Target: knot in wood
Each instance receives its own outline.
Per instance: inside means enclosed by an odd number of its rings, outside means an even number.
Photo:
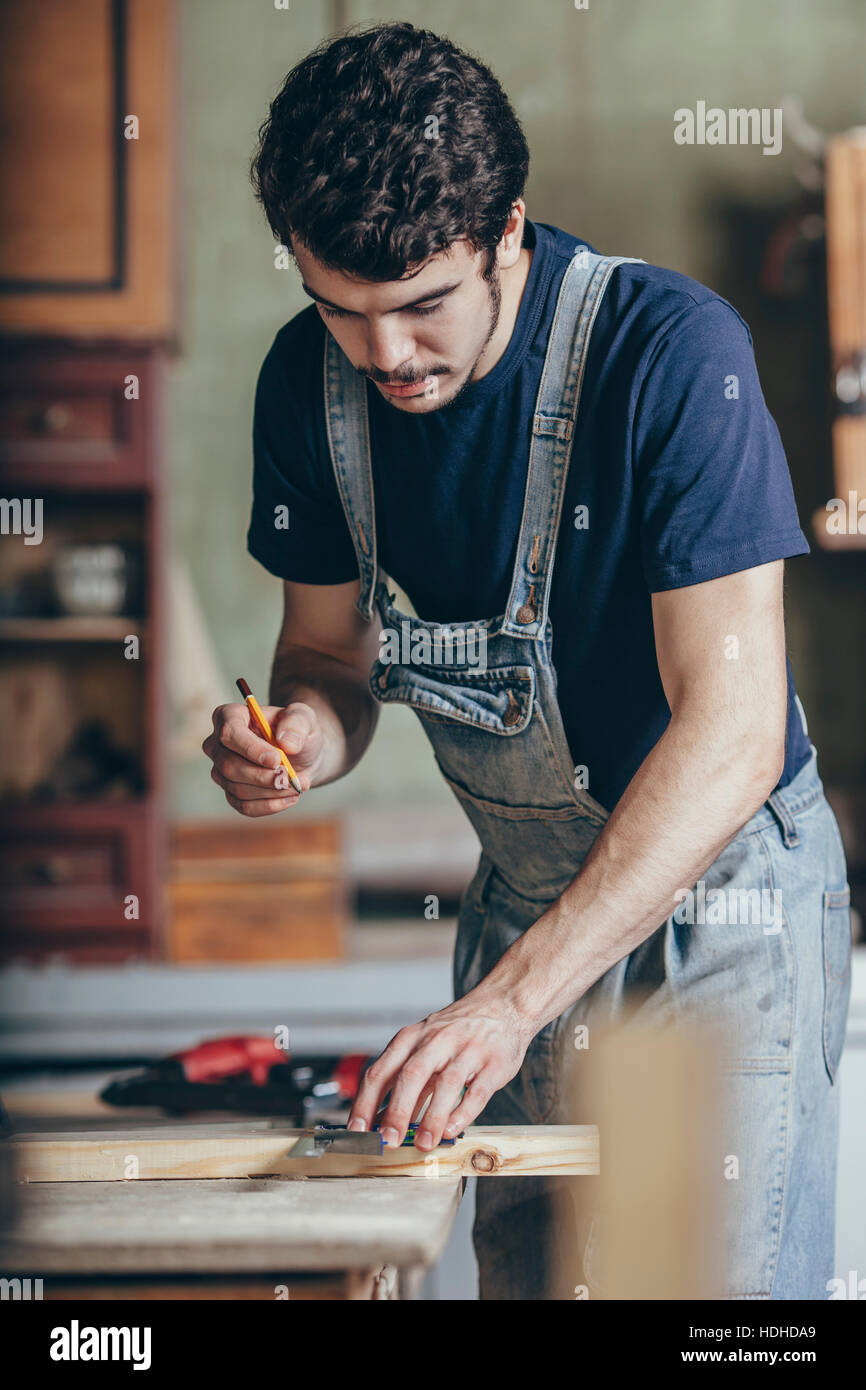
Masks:
[[[475,1171],[488,1173],[493,1172],[499,1165],[499,1156],[492,1152],[483,1150],[478,1150],[473,1153],[471,1160],[471,1166]]]

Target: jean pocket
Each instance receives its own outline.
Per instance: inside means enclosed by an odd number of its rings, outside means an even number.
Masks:
[[[823,898],[823,951],[824,973],[823,1043],[825,1063],[832,1083],[835,1079],[844,1043],[851,986],[851,969],[852,947],[850,924],[850,887],[846,885],[844,889],[825,892]]]
[[[549,1122],[558,1103],[560,1090],[560,1063],[556,1049],[557,1024],[560,1020],[556,1019],[541,1029],[530,1043],[519,1076],[522,1086],[522,1104],[532,1124],[541,1125]]]

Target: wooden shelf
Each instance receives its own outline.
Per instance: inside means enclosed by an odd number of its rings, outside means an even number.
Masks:
[[[49,829],[65,828],[71,816],[76,826],[85,830],[115,825],[119,818],[148,816],[153,811],[153,798],[149,792],[143,794],[114,799],[104,797],[59,799],[50,801],[31,798],[0,798],[0,830],[8,831],[16,826],[29,830],[43,825]]]
[[[168,344],[176,344],[177,237],[176,230],[178,4],[173,0],[121,0],[93,5],[51,5],[34,25],[27,0],[0,3],[0,119],[16,135],[4,164],[4,195],[0,226],[0,488],[6,496],[44,498],[44,551],[3,548],[2,588],[30,596],[32,612],[2,610],[0,688],[6,710],[20,709],[3,749],[9,799],[0,804],[0,896],[4,896],[0,959],[44,960],[58,955],[80,964],[156,957],[162,948],[165,831],[164,800],[166,573],[164,515],[164,401]],[[48,600],[57,552],[64,546],[111,543],[130,547],[129,590],[115,600],[140,616],[70,616]],[[57,763],[84,733],[76,751],[86,772],[66,768],[62,785],[86,784],[89,773],[111,775],[111,749],[135,757],[147,794],[121,800],[36,801],[20,794],[51,782]],[[116,789],[139,787],[135,769],[117,760]],[[44,231],[63,226],[62,256]],[[141,638],[140,657],[126,649],[129,634]],[[141,139],[126,127],[131,112],[140,123]]]
[[[130,634],[144,635],[146,620],[132,616],[65,616],[54,618],[0,618],[0,640],[16,642],[106,642],[121,641]]]

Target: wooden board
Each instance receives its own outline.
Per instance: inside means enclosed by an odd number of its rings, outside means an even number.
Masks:
[[[828,313],[833,374],[866,350],[866,134],[861,127],[829,138],[826,150],[826,204]],[[858,502],[866,496],[866,414],[839,413],[835,417],[832,428],[835,496],[848,508],[848,532],[836,533],[827,529],[829,513],[823,507],[814,515],[816,537],[821,545],[829,549],[866,548],[866,536],[859,528]]]
[[[732,1148],[720,1120],[724,1093],[718,1064],[727,1039],[681,1021],[675,1030],[594,1026],[591,1047],[576,1055],[570,1102],[576,1112],[596,1115],[604,1138],[604,1166],[597,1184],[565,1183],[559,1189],[570,1189],[574,1207],[561,1203],[558,1252],[564,1265],[557,1285],[564,1295],[597,1300],[717,1300],[726,1296],[719,1284],[725,1253],[719,1242],[719,1204],[724,1188],[731,1192],[740,1185],[725,1178]],[[580,1232],[587,1238],[587,1248],[580,1248]]]
[[[210,877],[286,883],[299,878],[339,876],[343,872],[340,822],[335,818],[313,818],[286,824],[262,827],[247,821],[206,820],[175,823],[171,831],[171,873],[174,880],[199,881]]]
[[[456,1177],[421,1183],[400,1177],[369,1179],[244,1179],[149,1182],[41,1183],[19,1188],[16,1225],[0,1241],[0,1267],[5,1275],[28,1273],[45,1279],[45,1297],[50,1296],[53,1274],[94,1274],[143,1276],[147,1274],[272,1275],[277,1283],[294,1271],[361,1270],[392,1264],[403,1270],[434,1265],[447,1242],[462,1195],[463,1179]]]
[[[352,1270],[314,1275],[293,1273],[279,1283],[256,1276],[242,1279],[235,1275],[212,1278],[198,1275],[165,1277],[151,1276],[144,1280],[112,1277],[98,1279],[53,1277],[42,1285],[44,1301],[191,1301],[317,1301],[373,1301],[398,1299],[398,1285],[393,1265],[381,1269]]]
[[[347,891],[342,859],[340,822],[325,818],[263,828],[246,822],[198,821],[176,825],[172,833],[168,947],[169,959],[181,962],[268,962],[339,959],[345,955],[348,917]]]
[[[296,882],[290,886],[284,883],[230,881],[214,879],[206,883],[174,882],[169,885],[170,924],[168,957],[176,962],[250,962],[273,963],[303,960],[320,961],[339,959],[345,955],[347,914],[345,889],[339,881],[322,878]]]
[[[428,1155],[415,1148],[387,1149],[381,1157],[340,1155],[291,1160],[290,1151],[302,1132],[264,1122],[230,1123],[106,1130],[91,1134],[76,1131],[15,1134],[11,1139],[19,1182],[75,1182],[291,1176],[330,1177],[416,1177],[587,1175],[598,1174],[598,1132],[594,1126],[470,1127],[457,1143]]]

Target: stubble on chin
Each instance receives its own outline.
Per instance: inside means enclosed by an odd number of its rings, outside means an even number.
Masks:
[[[464,380],[447,395],[440,394],[438,390],[438,377],[432,378],[437,384],[437,389],[429,395],[425,394],[422,399],[429,403],[429,408],[419,412],[401,409],[397,399],[389,398],[386,393],[380,391],[380,397],[401,414],[426,415],[448,407],[456,401],[476,379],[476,372],[482,356],[495,331],[500,317],[502,296],[500,283],[498,277],[489,285],[489,297],[490,315],[488,331],[483,344]]]

